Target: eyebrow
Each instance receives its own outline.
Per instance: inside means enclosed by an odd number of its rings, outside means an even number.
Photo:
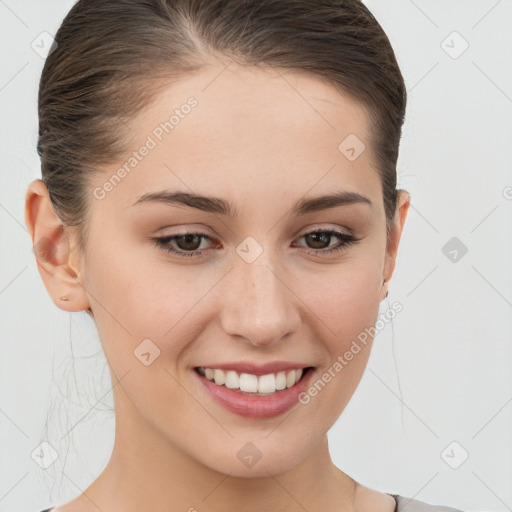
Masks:
[[[169,205],[182,205],[194,208],[206,212],[230,216],[234,218],[238,217],[238,210],[229,202],[221,198],[204,196],[185,192],[163,190],[162,191],[147,193],[140,197],[132,206],[149,203],[161,203]],[[361,203],[373,207],[373,205],[370,199],[356,192],[346,191],[341,191],[325,195],[301,200],[297,201],[292,209],[292,214],[301,215],[342,206]]]

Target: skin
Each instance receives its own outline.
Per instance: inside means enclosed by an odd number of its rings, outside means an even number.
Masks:
[[[192,367],[214,363],[245,360],[260,362],[287,360],[317,367],[313,383],[348,349],[357,335],[375,323],[392,273],[411,197],[402,190],[388,238],[381,184],[370,142],[368,116],[359,104],[318,78],[299,72],[214,63],[166,87],[145,110],[129,123],[133,137],[127,155],[139,148],[159,123],[168,119],[171,112],[193,95],[199,103],[102,201],[92,196],[87,251],[78,251],[76,230],[62,226],[51,205],[45,185],[38,179],[29,185],[26,198],[26,222],[34,244],[46,237],[56,250],[52,257],[38,257],[37,264],[46,288],[57,306],[66,311],[89,311],[95,322],[111,371],[116,412],[116,437],[111,459],[97,479],[77,498],[57,508],[56,512],[95,511],[177,510],[228,511],[394,511],[395,503],[392,497],[365,487],[337,468],[330,458],[326,434],[350,400],[362,376],[370,354],[372,339],[307,405],[297,404],[292,410],[273,418],[256,420],[235,415],[213,402],[200,386]],[[132,205],[142,194],[165,189],[219,197],[231,202],[240,215],[236,218],[204,212],[190,207],[161,204]],[[369,198],[372,204],[356,203],[297,216],[289,214],[296,201],[329,193],[335,190],[355,191]],[[176,256],[154,245],[149,237],[173,235],[183,228],[208,234],[199,247],[207,252],[197,258]],[[335,235],[321,243],[304,236],[315,228],[332,229],[353,234],[360,241],[324,257],[320,251],[340,244]],[[337,148],[351,132],[366,144],[366,150],[351,162]],[[250,235],[263,247],[263,253],[251,264],[235,253],[238,245]],[[146,367],[134,355],[134,350],[148,337],[160,349],[160,356]],[[248,441],[255,444],[263,456],[253,467],[243,466],[236,454]],[[93,179],[100,188],[126,159],[105,167]],[[170,244],[176,250],[189,248],[183,240]]]

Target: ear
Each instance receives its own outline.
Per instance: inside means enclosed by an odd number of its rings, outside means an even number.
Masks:
[[[380,300],[383,300],[387,294],[389,282],[391,279],[395,266],[399,243],[400,241],[410,204],[410,194],[405,190],[399,190],[398,193],[397,205],[394,218],[388,234],[383,274],[383,278],[385,282],[382,288]]]
[[[77,266],[72,259],[71,243],[74,239],[70,240],[67,232],[71,233],[71,229],[64,226],[55,211],[51,202],[47,188],[41,180],[37,179],[30,184],[26,193],[25,208],[25,221],[31,237],[37,265],[45,286],[55,304],[60,308],[66,311],[81,311],[90,307],[88,298],[81,284],[79,273],[73,266]],[[67,296],[67,301],[60,299]],[[77,247],[74,252],[78,251]]]

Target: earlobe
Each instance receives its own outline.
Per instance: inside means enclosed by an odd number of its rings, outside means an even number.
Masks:
[[[89,302],[85,291],[78,278],[77,272],[69,265],[71,255],[70,240],[65,227],[55,212],[46,185],[39,179],[32,182],[29,186],[26,194],[25,209],[25,221],[32,240],[37,266],[46,288],[52,299],[58,307],[67,311],[80,311],[89,307]]]

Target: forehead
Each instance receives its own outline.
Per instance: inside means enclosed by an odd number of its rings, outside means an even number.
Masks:
[[[198,193],[214,190],[233,196],[271,194],[275,191],[293,191],[303,195],[314,186],[319,193],[334,187],[374,194],[380,192],[380,184],[368,138],[369,120],[361,105],[323,79],[303,72],[274,68],[245,67],[232,64],[211,65],[192,75],[187,75],[161,89],[152,103],[130,121],[132,142],[125,158],[109,168],[111,172],[128,162],[131,154],[146,145],[151,148],[131,166],[120,187],[116,187],[116,195],[128,205],[133,203],[142,193],[159,188],[178,188]],[[367,146],[357,159],[351,160],[339,149],[347,138]]]
[[[173,110],[178,109],[191,97],[196,98],[198,105],[186,116],[188,122],[179,124],[192,127],[199,133],[201,129],[211,129],[210,136],[216,140],[236,132],[239,137],[249,134],[255,141],[272,141],[280,129],[280,143],[288,139],[292,144],[299,137],[315,133],[320,137],[326,133],[340,137],[348,129],[363,139],[367,139],[368,121],[366,113],[361,105],[346,94],[339,91],[325,79],[302,71],[273,68],[246,67],[229,63],[224,66],[213,64],[192,75],[185,76],[161,90],[151,105],[138,118],[136,124],[142,124],[147,129],[156,122],[168,119]],[[179,130],[173,130],[173,136],[179,136]]]

